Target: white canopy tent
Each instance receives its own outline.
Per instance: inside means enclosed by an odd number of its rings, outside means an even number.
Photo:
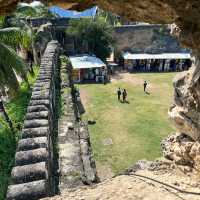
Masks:
[[[96,82],[98,81],[101,76],[102,78],[102,73],[105,72],[106,68],[106,64],[100,59],[95,56],[96,55],[80,54],[82,55],[70,56],[69,58],[71,62],[73,70],[73,79],[75,82],[79,82],[83,80],[83,79],[90,80],[96,80]]]
[[[106,64],[100,60],[100,59],[93,55],[92,56],[90,55],[85,54],[83,55],[71,56],[69,57],[72,65],[73,69],[82,69],[99,68],[106,67]]]
[[[133,54],[128,52],[124,52],[126,53],[123,53],[123,58],[126,60],[135,60],[139,59],[137,60],[148,59],[191,59],[191,57],[190,53],[170,53],[154,54]]]

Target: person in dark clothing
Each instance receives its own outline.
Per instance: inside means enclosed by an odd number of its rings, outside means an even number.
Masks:
[[[117,91],[118,99],[118,101],[120,101],[121,95],[121,91],[120,86]]]
[[[143,86],[144,84],[144,92],[146,92],[147,84],[146,80],[145,79]]]
[[[128,101],[127,100],[127,93],[125,88],[122,93],[123,101],[124,102]]]

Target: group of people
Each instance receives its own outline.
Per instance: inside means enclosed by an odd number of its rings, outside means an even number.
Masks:
[[[127,101],[127,93],[126,89],[122,89],[119,87],[117,91],[118,99],[118,101],[124,102],[123,103]],[[121,97],[122,95],[122,99],[121,101]]]
[[[119,87],[117,91],[118,102],[119,101],[124,103],[125,102],[127,102],[127,93],[126,89],[122,89]],[[145,94],[146,92],[147,94],[146,88],[147,90],[147,81],[145,80],[143,84]],[[122,95],[122,99],[121,101],[121,97]]]

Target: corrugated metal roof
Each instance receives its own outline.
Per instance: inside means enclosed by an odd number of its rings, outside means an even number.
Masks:
[[[95,68],[106,67],[106,64],[105,63],[101,61],[102,60],[96,57],[97,56],[93,56],[85,54],[83,55],[71,56],[69,57],[72,65],[73,69],[78,69],[91,68]]]
[[[191,57],[190,53],[170,53],[154,54],[133,54],[128,52],[124,52],[126,53],[123,53],[123,58],[126,59],[134,60],[139,59],[190,59]]]

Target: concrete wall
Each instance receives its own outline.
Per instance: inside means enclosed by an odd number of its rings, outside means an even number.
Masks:
[[[48,44],[42,59],[41,61],[40,72],[35,84],[33,90],[30,102],[28,106],[21,137],[19,141],[15,156],[15,164],[11,174],[11,182],[8,188],[7,195],[7,200],[27,200],[38,199],[42,197],[48,196],[54,193],[54,183],[53,172],[54,166],[53,159],[53,141],[54,129],[56,121],[55,117],[56,115],[56,88],[55,83],[58,77],[57,70],[58,69],[57,64],[59,52],[59,44],[55,41],[48,42]]]

